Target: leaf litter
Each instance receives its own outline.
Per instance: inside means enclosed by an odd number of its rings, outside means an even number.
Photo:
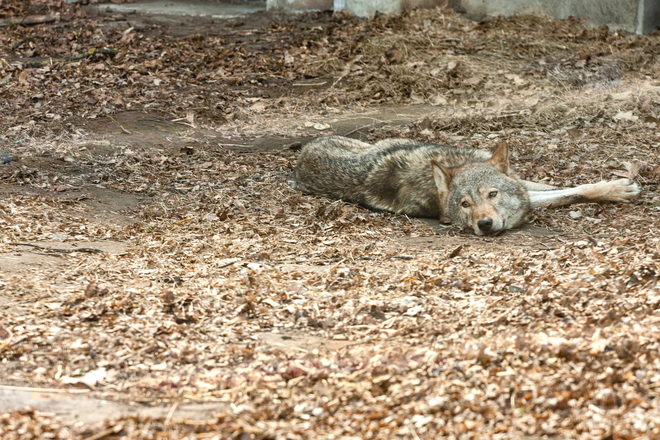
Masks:
[[[660,102],[656,35],[637,36],[584,27],[581,22],[524,16],[472,22],[454,12],[436,9],[363,20],[343,14],[257,15],[252,26],[237,18],[183,29],[118,15],[96,15],[60,2],[23,3],[1,2],[3,16],[60,14],[56,21],[32,25],[9,25],[0,29],[0,94],[4,100],[2,190],[0,212],[2,261],[22,254],[56,255],[56,261],[28,270],[0,271],[0,380],[6,386],[88,390],[96,397],[172,408],[167,418],[124,417],[91,427],[28,408],[0,414],[1,438],[502,438],[656,438],[659,434],[658,260],[660,253],[657,184]],[[249,141],[266,133],[291,139],[335,131],[334,116],[392,104],[433,106],[424,118],[406,123],[363,126],[354,133],[368,142],[395,136],[488,149],[504,138],[514,147],[513,163],[523,178],[567,187],[617,176],[638,180],[645,191],[630,205],[585,205],[533,212],[531,222],[548,235],[515,233],[484,239],[417,220],[296,193],[287,183],[297,154],[291,149],[249,150]],[[211,401],[218,405],[214,418],[199,420],[177,418],[177,405]],[[87,252],[105,241],[125,243],[120,252]]]

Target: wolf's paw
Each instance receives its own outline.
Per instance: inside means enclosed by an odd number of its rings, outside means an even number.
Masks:
[[[639,194],[641,190],[637,184],[632,180],[624,178],[600,183],[603,185],[602,192],[598,197],[602,201],[625,202],[629,201]]]

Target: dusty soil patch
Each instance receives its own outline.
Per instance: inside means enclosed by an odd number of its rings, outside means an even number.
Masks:
[[[294,334],[265,332],[255,334],[255,337],[265,345],[280,349],[284,351],[298,351],[306,353],[321,349],[339,350],[351,344],[340,340],[331,340],[317,336],[313,336],[302,334]]]
[[[127,215],[138,208],[148,198],[140,195],[120,192],[106,188],[99,184],[95,185],[83,185],[76,187],[59,186],[54,190],[45,190],[31,186],[0,185],[0,194],[10,200],[14,197],[22,198],[26,196],[36,200],[46,200],[55,201],[64,205],[82,207],[82,211],[86,213],[97,224],[128,224],[133,222],[132,216]],[[38,169],[52,169],[47,161],[40,161],[38,165],[31,165]],[[63,174],[69,177],[71,175]]]
[[[0,254],[0,270],[9,273],[21,273],[44,269],[55,269],[59,267],[69,266],[70,262],[66,258],[67,255],[75,257],[77,253],[86,252],[92,252],[97,253],[106,252],[114,254],[123,253],[126,249],[126,244],[119,242],[77,242],[76,240],[67,242],[46,242],[12,243],[15,251],[10,253]]]
[[[189,404],[161,406],[143,406],[124,404],[106,400],[88,398],[88,393],[83,390],[66,391],[54,389],[34,389],[15,387],[0,387],[0,412],[12,411],[16,408],[28,407],[50,417],[55,416],[70,424],[82,424],[87,426],[101,423],[105,420],[110,419],[128,418],[161,419],[171,418],[201,421],[211,418],[219,411],[226,410],[228,405],[223,403]],[[25,410],[24,414],[36,414]]]

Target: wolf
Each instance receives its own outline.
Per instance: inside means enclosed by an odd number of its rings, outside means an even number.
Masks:
[[[509,164],[509,148],[505,142],[500,143],[493,152],[400,139],[389,139],[370,144],[353,139],[337,136],[316,138],[302,148],[294,173],[293,187],[303,192],[356,203],[374,210],[387,211],[410,216],[439,218],[443,223],[451,223],[480,235],[493,235],[523,224],[531,210],[540,207],[555,207],[587,202],[628,202],[641,191],[634,181],[625,178],[568,188],[563,188],[521,180]]]

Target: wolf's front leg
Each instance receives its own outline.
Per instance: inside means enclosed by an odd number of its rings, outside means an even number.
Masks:
[[[627,202],[639,194],[640,189],[634,181],[627,179],[619,179],[611,181],[605,181],[593,184],[587,184],[572,188],[540,191],[528,191],[529,198],[532,209],[540,207],[555,207],[564,206],[577,203],[600,202]]]

